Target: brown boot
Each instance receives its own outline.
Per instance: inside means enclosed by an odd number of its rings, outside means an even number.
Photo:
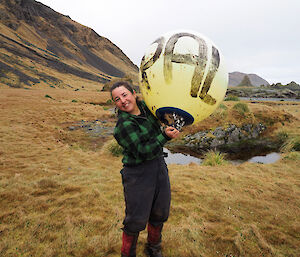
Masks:
[[[148,230],[148,235],[147,242],[145,250],[146,254],[150,257],[163,257],[161,250],[161,233],[163,225],[162,225],[155,227],[149,223],[147,228]]]
[[[140,233],[129,235],[127,233],[123,232],[122,237],[122,244],[121,253],[121,257],[136,257],[136,246],[139,234]]]

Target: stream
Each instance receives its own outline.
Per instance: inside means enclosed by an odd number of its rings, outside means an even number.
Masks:
[[[300,100],[300,99],[292,98],[271,98],[255,97],[239,97],[240,100],[255,101],[276,101],[283,102],[281,101],[294,102],[299,102]]]
[[[71,124],[68,124],[68,130],[73,131],[78,129],[82,129],[92,138],[97,138],[101,137],[106,138],[113,135],[113,126],[111,121],[103,121],[99,120],[91,121],[86,121],[82,120],[82,121],[75,122]],[[164,158],[167,164],[178,164],[185,165],[191,163],[201,164],[202,160],[201,158],[190,155],[187,153],[183,153],[171,151],[164,147],[164,152],[168,153],[168,157]],[[228,160],[233,164],[237,165],[246,162],[259,163],[263,164],[274,163],[280,159],[280,154],[275,152],[264,155],[259,155],[252,157],[248,159],[243,158],[243,160],[236,158],[238,159],[232,160]],[[248,155],[251,156],[251,154]]]
[[[165,158],[166,163],[169,164],[178,164],[185,165],[191,163],[201,164],[202,160],[203,159],[199,158],[187,154],[177,153],[173,153],[167,149],[165,148],[164,147],[164,152],[168,153],[168,157]],[[235,160],[229,161],[233,164],[238,165],[247,162],[263,164],[268,164],[273,163],[279,160],[280,158],[280,154],[275,152],[266,155],[256,156],[253,157],[247,160]]]

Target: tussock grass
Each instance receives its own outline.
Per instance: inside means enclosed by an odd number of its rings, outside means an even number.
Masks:
[[[227,106],[221,103],[218,108],[221,109],[222,109],[226,110],[227,108]]]
[[[108,149],[111,154],[116,157],[121,156],[123,152],[123,148],[118,144],[116,140],[111,140],[107,146]]]
[[[219,165],[223,165],[228,164],[228,161],[225,160],[225,154],[221,153],[217,151],[218,152],[212,151],[208,151],[205,155],[202,164],[204,165],[215,166]]]
[[[233,109],[237,110],[240,114],[244,114],[250,111],[249,110],[249,109],[247,104],[245,103],[240,102],[240,103],[235,104],[233,107]]]
[[[283,130],[279,130],[275,135],[276,139],[283,144],[284,143],[288,140],[289,136],[289,135],[288,131]]]
[[[227,97],[223,100],[226,101],[240,101],[239,97],[234,95],[230,95],[226,96]]]
[[[211,115],[212,118],[216,121],[220,121],[225,120],[228,116],[228,109],[224,104],[220,104],[220,105]]]
[[[293,136],[289,136],[283,144],[280,150],[282,151],[280,152],[287,152],[296,151],[300,151],[300,137],[299,135],[295,135]]]
[[[291,152],[287,153],[284,157],[284,159],[289,160],[293,160],[295,161],[300,160],[300,152]]]
[[[121,177],[119,172],[122,167],[121,157],[116,157],[104,147],[110,142],[101,142],[103,147],[93,147],[94,141],[85,137],[79,130],[71,131],[66,128],[75,121],[85,120],[110,119],[112,114],[98,105],[84,104],[90,102],[99,102],[104,103],[110,98],[109,94],[84,91],[77,92],[58,89],[38,90],[0,89],[0,256],[100,256],[111,257],[120,256],[122,225],[124,214],[124,203]],[[298,152],[284,153],[284,158],[273,164],[264,165],[251,163],[245,163],[238,166],[228,164],[224,166],[207,166],[194,164],[184,165],[169,165],[172,196],[170,217],[163,230],[163,251],[165,257],[203,256],[299,256],[300,208],[299,168],[300,162]],[[298,105],[273,106],[269,109],[263,104],[260,108],[265,112],[284,109],[299,118]],[[143,256],[143,247],[146,241],[146,232],[142,231],[138,245],[138,256]],[[299,119],[290,124],[288,130],[298,134]],[[51,95],[56,101],[50,101],[44,97],[45,93]],[[75,105],[70,99],[79,99]],[[227,120],[233,115],[228,111]]]

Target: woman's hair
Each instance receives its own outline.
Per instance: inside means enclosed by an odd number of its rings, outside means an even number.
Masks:
[[[116,88],[123,86],[127,89],[133,94],[134,93],[134,89],[133,88],[128,82],[124,81],[120,81],[115,83],[110,87],[110,92],[112,97],[112,91]]]

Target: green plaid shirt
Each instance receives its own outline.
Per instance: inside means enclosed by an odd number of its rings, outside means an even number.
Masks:
[[[170,139],[160,128],[159,122],[155,116],[148,109],[143,101],[138,101],[138,106],[140,110],[143,115],[139,116],[133,115],[126,112],[120,111],[118,113],[118,120],[116,126],[114,130],[114,136],[117,141],[119,145],[123,147],[123,154],[124,156],[122,160],[123,164],[128,165],[136,165],[141,163],[147,160],[151,160],[161,155],[162,155],[162,148],[165,143]]]

